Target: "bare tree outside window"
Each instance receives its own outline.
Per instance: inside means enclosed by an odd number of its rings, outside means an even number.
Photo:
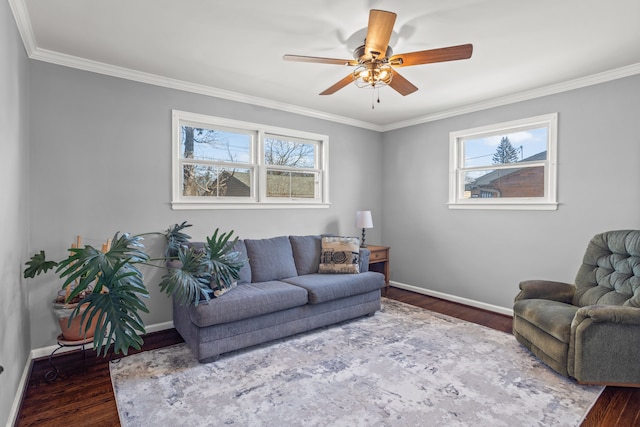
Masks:
[[[297,170],[304,169],[314,169],[316,161],[316,144],[312,143],[296,141],[272,137],[274,138],[265,138],[265,162],[268,166],[267,181],[267,196],[282,198],[315,198],[315,185],[317,176],[315,172],[303,172]]]
[[[240,169],[232,167],[185,164],[183,168],[183,196],[209,196],[213,197],[234,196],[248,197],[250,193],[250,172],[246,169]],[[211,129],[182,126],[183,158],[190,159],[232,163],[237,163],[241,154],[249,149],[248,145],[237,138],[231,133]]]
[[[315,159],[315,144],[305,143],[273,138],[269,138],[265,140],[265,164],[272,165],[285,166],[303,168],[313,168]]]

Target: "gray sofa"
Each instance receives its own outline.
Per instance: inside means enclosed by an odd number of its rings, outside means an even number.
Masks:
[[[173,304],[173,319],[175,327],[200,362],[214,361],[221,354],[366,315],[371,315],[380,309],[381,289],[384,285],[384,274],[368,271],[369,251],[365,249],[360,250],[359,264],[360,272],[356,274],[318,274],[321,257],[321,236],[281,236],[269,239],[237,241],[235,249],[246,255],[249,261],[241,270],[237,286],[217,298],[195,304],[181,305],[174,299]]]

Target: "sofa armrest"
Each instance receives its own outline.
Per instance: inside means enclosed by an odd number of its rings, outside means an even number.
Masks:
[[[369,271],[369,267],[370,253],[369,249],[365,248],[360,248],[359,251],[359,269],[360,273],[366,272]]]
[[[545,299],[564,303],[571,304],[575,291],[575,286],[567,283],[561,282],[542,280],[528,280],[526,281],[520,282],[519,287],[521,291],[515,298],[515,301],[526,299]]]

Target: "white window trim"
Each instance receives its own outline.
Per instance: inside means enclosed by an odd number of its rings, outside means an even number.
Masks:
[[[449,209],[490,209],[513,210],[557,210],[558,205],[557,198],[557,126],[558,112],[544,115],[458,131],[450,133],[449,150],[449,198],[448,205]],[[548,127],[547,160],[540,162],[545,168],[544,197],[521,198],[471,199],[464,199],[462,195],[464,191],[464,184],[462,179],[461,144],[464,139],[513,132],[523,127]]]
[[[172,198],[171,205],[173,210],[236,209],[285,209],[308,208],[326,208],[330,206],[329,195],[329,138],[325,135],[254,123],[205,115],[177,110],[172,110]],[[253,196],[246,199],[219,199],[188,197],[182,196],[180,150],[181,122],[192,122],[215,127],[216,126],[256,132],[252,156],[256,161],[250,166],[257,165],[253,178],[255,182],[252,191]],[[264,162],[264,148],[262,142],[266,133],[315,141],[321,146],[319,164],[321,187],[319,196],[316,200],[302,199],[289,199],[279,200],[272,198],[266,198],[266,168]]]

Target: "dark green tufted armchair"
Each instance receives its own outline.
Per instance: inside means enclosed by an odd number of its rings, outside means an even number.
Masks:
[[[515,297],[514,309],[513,332],[517,340],[548,365],[562,375],[572,377],[581,383],[633,386],[640,387],[640,230],[618,230],[598,234],[590,241],[575,280],[575,285],[565,283],[541,280],[524,281],[520,283],[520,293]]]

